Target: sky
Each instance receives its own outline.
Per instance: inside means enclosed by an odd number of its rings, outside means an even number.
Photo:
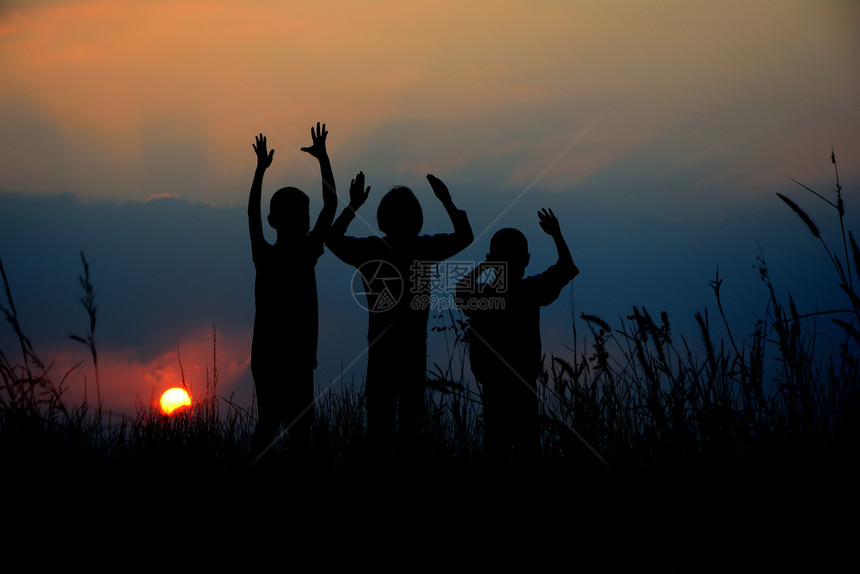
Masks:
[[[253,137],[263,132],[276,153],[263,185],[264,214],[273,191],[289,184],[309,193],[313,217],[321,206],[318,166],[298,148],[310,144],[310,126],[324,121],[342,208],[351,176],[363,170],[373,190],[350,234],[375,235],[375,204],[392,184],[410,185],[423,203],[426,234],[451,230],[423,175],[433,172],[447,183],[456,204],[468,212],[477,240],[456,259],[480,262],[496,228],[517,226],[528,236],[533,259],[527,273],[535,273],[556,260],[552,242],[537,226],[537,209],[552,207],[582,273],[542,315],[544,348],[563,354],[573,342],[574,317],[585,311],[617,324],[636,306],[669,311],[676,332],[695,340],[692,316],[706,307],[717,324],[710,282],[719,268],[726,311],[742,333],[764,314],[767,296],[756,271],[756,256],[764,256],[780,294],[791,292],[807,312],[843,305],[832,268],[818,243],[774,193],[788,194],[812,215],[834,247],[841,241],[834,211],[788,178],[793,178],[832,198],[836,180],[829,153],[836,151],[848,225],[857,220],[853,194],[860,186],[860,4],[847,1],[677,1],[397,2],[155,1],[60,0],[0,3],[0,253],[21,322],[40,354],[51,362],[56,379],[80,362],[67,379],[70,396],[92,395],[94,374],[85,348],[68,337],[86,332],[87,316],[78,301],[82,250],[91,266],[99,311],[96,337],[107,406],[127,413],[180,379],[179,362],[191,387],[201,389],[217,367],[220,392],[250,401],[250,351],[254,279],[245,209],[254,166]],[[351,296],[352,270],[327,253],[317,266],[321,328],[317,389],[363,376],[366,313]],[[430,332],[431,363],[444,359],[442,336]],[[15,340],[6,328],[0,335],[0,348],[14,358]]]

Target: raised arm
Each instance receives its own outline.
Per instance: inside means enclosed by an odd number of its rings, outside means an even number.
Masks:
[[[329,230],[336,212],[337,203],[336,186],[330,161],[326,147],[326,140],[328,133],[324,123],[321,127],[318,121],[315,129],[311,127],[312,146],[302,147],[301,151],[307,152],[319,160],[322,183],[323,206],[313,230],[325,233]]]
[[[258,160],[249,195],[248,213],[250,234],[252,250],[252,257],[256,260],[260,246],[266,243],[263,231],[261,206],[262,183],[265,170],[272,164],[274,150],[267,151],[266,137],[261,134],[255,137],[255,142],[252,146]]]
[[[573,262],[571,253],[561,232],[558,220],[552,211],[544,208],[538,211],[539,223],[544,232],[551,236],[554,241],[558,254],[558,264],[568,271],[570,280],[580,272]]]
[[[348,239],[345,235],[347,228],[355,217],[356,212],[366,201],[370,191],[370,186],[365,187],[365,175],[361,171],[351,180],[349,192],[350,201],[332,225],[326,240],[326,244],[335,256],[344,261],[349,262],[350,256]]]
[[[442,258],[445,258],[458,252],[471,244],[474,238],[472,230],[466,212],[457,208],[453,202],[451,195],[446,185],[438,178],[431,174],[427,174],[427,178],[436,197],[442,204],[451,221],[454,228],[453,237],[454,241],[451,247],[454,248],[454,252]]]

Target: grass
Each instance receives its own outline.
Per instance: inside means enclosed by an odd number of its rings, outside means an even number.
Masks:
[[[363,384],[358,380],[320,397],[313,429],[312,459],[299,470],[284,445],[278,444],[261,464],[252,465],[248,446],[256,414],[219,395],[216,351],[204,390],[193,408],[167,418],[150,405],[139,408],[133,418],[103,412],[95,346],[96,306],[85,257],[81,300],[90,320],[86,335],[73,337],[87,346],[96,369],[96,405],[68,406],[63,399],[71,371],[56,377],[36,354],[18,319],[9,283],[0,261],[6,301],[0,308],[19,342],[17,362],[0,349],[0,446],[8,515],[21,524],[15,539],[38,566],[52,558],[36,550],[44,545],[73,554],[91,539],[132,553],[134,536],[149,540],[153,532],[181,540],[182,548],[168,552],[175,564],[249,566],[283,564],[285,546],[311,564],[338,567],[385,563],[406,551],[426,565],[484,566],[496,560],[510,566],[612,565],[620,563],[674,565],[692,552],[699,556],[697,570],[766,567],[813,557],[820,563],[851,545],[849,532],[828,521],[846,509],[844,493],[855,487],[860,434],[860,295],[854,289],[852,270],[860,276],[860,249],[844,225],[844,211],[837,171],[836,203],[805,187],[837,209],[843,253],[830,249],[817,226],[795,200],[779,195],[822,244],[849,306],[803,315],[792,298],[778,299],[764,260],[759,259],[759,274],[770,299],[764,316],[744,338],[731,331],[722,306],[720,274],[711,282],[718,312],[716,318],[705,309],[695,315],[698,331],[691,339],[672,331],[669,315],[635,307],[617,327],[594,315],[582,314],[574,320],[574,344],[568,355],[547,357],[540,385],[543,438],[539,465],[521,471],[484,465],[481,455],[481,395],[469,380],[465,339],[469,322],[451,312],[437,332],[447,342],[447,361],[428,369],[424,457],[409,464],[370,465],[364,455],[365,430]],[[818,320],[831,321],[845,336],[837,346],[819,336]],[[46,536],[47,516],[61,517],[67,527],[61,537]],[[726,329],[726,338],[714,339],[715,320]]]

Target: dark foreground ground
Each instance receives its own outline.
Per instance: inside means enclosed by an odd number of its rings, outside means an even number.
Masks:
[[[530,570],[612,571],[622,566],[691,572],[772,571],[801,568],[833,569],[852,556],[858,540],[857,461],[839,456],[762,463],[689,465],[683,462],[654,469],[534,468],[521,472],[468,465],[418,463],[375,466],[359,463],[332,468],[300,471],[284,459],[253,467],[173,460],[160,463],[97,463],[68,459],[4,460],[2,466],[3,563],[35,568],[83,566],[89,570],[235,569],[243,572],[262,568],[296,572],[327,570],[457,571],[504,567]]]

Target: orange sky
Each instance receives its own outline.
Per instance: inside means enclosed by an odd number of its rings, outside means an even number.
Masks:
[[[280,154],[272,175],[313,186],[316,176],[290,152],[306,143],[308,127],[318,119],[328,123],[336,173],[343,182],[356,170],[382,174],[436,172],[497,185],[525,186],[600,113],[608,112],[569,157],[559,162],[541,183],[548,188],[565,189],[600,168],[624,166],[624,157],[655,145],[665,147],[666,170],[747,148],[728,168],[737,183],[761,183],[770,170],[785,178],[785,167],[831,145],[858,150],[856,101],[860,91],[856,29],[858,8],[846,2],[549,2],[406,2],[318,3],[89,0],[13,4],[0,13],[0,60],[4,189],[28,192],[72,191],[84,197],[138,199],[162,192],[224,204],[242,203],[253,160],[249,143],[256,131],[267,130]]]

